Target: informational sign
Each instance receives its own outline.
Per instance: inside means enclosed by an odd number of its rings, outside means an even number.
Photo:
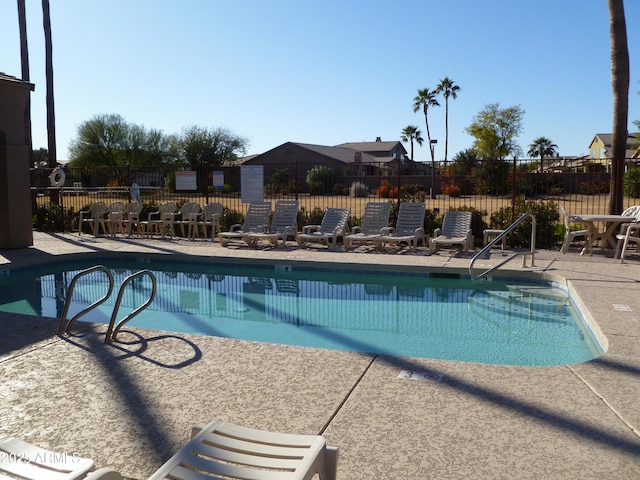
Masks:
[[[264,201],[264,180],[263,165],[243,165],[241,168],[241,199],[243,203],[260,202]]]
[[[222,171],[214,171],[213,174],[213,179],[212,183],[213,187],[217,190],[223,190],[224,188],[224,172]]]
[[[195,171],[175,171],[176,185],[176,190],[180,191],[183,190],[188,190],[193,191],[197,190],[197,177]]]

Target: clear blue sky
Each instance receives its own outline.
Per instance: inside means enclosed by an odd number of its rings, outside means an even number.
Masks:
[[[535,137],[546,136],[558,145],[560,155],[584,155],[594,134],[612,132],[609,20],[606,0],[460,0],[453,2],[426,0],[225,0],[50,0],[53,44],[54,80],[58,159],[67,160],[69,143],[77,134],[77,126],[97,114],[117,113],[128,121],[173,134],[192,124],[210,128],[224,127],[250,140],[248,154],[261,153],[288,141],[328,145],[354,141],[397,140],[406,125],[418,125],[426,140],[424,116],[411,110],[418,88],[433,88],[447,75],[461,87],[458,98],[450,102],[449,159],[474,141],[465,131],[475,115],[492,102],[503,107],[518,105],[525,111],[522,134],[517,141],[525,153]],[[33,148],[46,147],[45,64],[41,0],[27,0],[31,81],[37,85],[32,97]],[[0,2],[0,72],[20,77],[20,55],[16,0]],[[640,27],[640,1],[625,1],[631,71],[629,129],[635,131],[632,121],[640,119]],[[430,113],[431,136],[437,140],[436,159],[444,157],[445,101]],[[424,161],[429,157],[427,144],[415,150],[415,160]]]

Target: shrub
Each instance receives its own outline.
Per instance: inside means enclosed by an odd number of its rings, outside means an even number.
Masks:
[[[388,198],[392,197],[390,193],[393,187],[392,186],[386,179],[383,179],[380,184],[379,188],[377,189],[377,193],[380,198]],[[397,190],[396,193],[397,195]]]
[[[334,170],[325,166],[315,166],[307,172],[306,181],[312,194],[325,194],[333,191],[334,183],[335,185],[336,175]]]
[[[527,202],[524,197],[520,197],[515,201],[515,215],[511,215],[514,211],[513,207],[505,207],[495,212],[491,215],[490,224],[491,228],[500,229],[506,229],[512,222],[512,217],[516,219],[525,213],[532,213],[536,219],[536,248],[549,248],[553,246],[561,239],[557,225],[559,218],[558,208],[554,202],[545,203],[531,200]],[[512,246],[519,247],[530,247],[531,229],[530,222],[526,221],[521,224],[514,230],[509,235],[507,239]]]
[[[450,185],[446,185],[443,190],[443,193],[451,197],[460,197],[461,195],[461,189],[457,185],[451,184]]]
[[[333,194],[335,195],[344,196],[348,196],[349,194],[349,188],[348,188],[344,185],[339,183],[335,183],[333,187]]]
[[[77,228],[78,220],[77,214],[72,207],[68,208],[64,208],[56,204],[51,204],[47,205],[42,205],[37,207],[33,215],[32,224],[33,229],[37,231],[53,232],[58,231],[65,231],[70,232]]]
[[[220,225],[221,231],[229,231],[232,225],[237,224],[242,224],[244,220],[244,215],[240,212],[232,209],[224,208],[222,216],[220,218]]]
[[[308,211],[303,207],[301,207],[298,216],[298,225],[300,229],[306,225],[319,225],[324,217],[325,212],[322,208],[318,207],[314,207],[314,210]]]
[[[349,193],[350,197],[356,198],[367,197],[368,195],[368,187],[362,183],[355,181],[357,182],[353,182],[349,190]]]
[[[624,175],[624,195],[628,197],[635,198],[640,198],[640,168],[630,168]]]

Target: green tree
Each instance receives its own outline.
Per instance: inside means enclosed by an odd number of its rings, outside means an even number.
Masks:
[[[618,214],[622,212],[624,197],[624,176],[625,158],[628,135],[628,98],[630,77],[626,25],[623,0],[608,0],[611,50],[611,68],[613,99],[612,165],[611,180],[609,214]]]
[[[488,105],[474,117],[473,123],[466,128],[466,132],[475,138],[473,148],[482,160],[494,159],[503,160],[510,155],[517,155],[521,149],[515,141],[522,129],[522,120],[524,113],[520,106],[515,106],[501,109],[498,103]]]
[[[117,180],[122,184],[131,182],[144,167],[155,166],[171,163],[172,159],[170,153],[170,138],[158,130],[148,130],[143,126],[127,123],[122,116],[115,114],[102,114],[82,123],[78,128],[77,138],[73,139],[69,147],[70,157],[69,167],[109,167]]]
[[[334,170],[328,167],[319,165],[313,167],[307,172],[306,181],[312,194],[324,194],[332,191],[335,184],[336,174]]]
[[[528,155],[533,158],[540,157],[540,170],[544,171],[543,160],[544,156],[554,156],[557,152],[557,145],[555,144],[549,139],[545,137],[537,137],[529,146]]]
[[[48,162],[49,156],[47,148],[40,148],[32,151],[31,157],[33,160],[33,166],[38,168],[48,167]]]
[[[409,125],[403,129],[401,136],[401,141],[405,143],[410,141],[410,152],[411,150],[410,158],[413,162],[414,158],[414,140],[420,146],[423,144],[424,140],[418,127],[417,126]]]
[[[444,164],[445,168],[447,164],[448,146],[448,138],[449,128],[448,124],[449,110],[449,96],[453,99],[457,99],[457,94],[460,88],[455,82],[447,77],[444,77],[440,82],[436,88],[436,92],[443,95],[445,99],[445,143]]]
[[[477,168],[480,162],[476,151],[473,149],[466,149],[456,154],[453,159],[453,163],[451,166],[455,175],[471,175],[476,167]]]
[[[237,159],[239,154],[244,154],[248,145],[248,140],[224,128],[207,129],[196,125],[192,125],[184,129],[181,135],[172,138],[173,151],[179,162],[186,165],[194,166],[204,164],[216,167],[229,163]]]

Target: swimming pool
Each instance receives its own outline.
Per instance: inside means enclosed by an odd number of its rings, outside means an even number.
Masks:
[[[231,264],[170,262],[164,257],[160,260],[145,258],[129,260],[96,259],[70,262],[47,267],[14,271],[0,277],[0,311],[55,318],[60,317],[69,283],[80,270],[99,263],[112,269],[117,289],[105,304],[81,319],[85,321],[108,323],[113,309],[118,287],[128,275],[143,268],[151,270],[157,278],[157,293],[152,305],[123,328],[134,327],[235,338],[246,340],[382,354],[511,365],[545,366],[584,362],[601,355],[603,350],[566,291],[547,282],[475,281],[456,275],[429,274],[404,271],[346,271],[333,267],[304,268],[286,264],[252,266],[245,263]],[[98,272],[78,280],[74,293],[69,318],[106,293],[106,277]],[[122,318],[148,298],[151,282],[144,277],[131,283],[125,293],[118,317]]]

